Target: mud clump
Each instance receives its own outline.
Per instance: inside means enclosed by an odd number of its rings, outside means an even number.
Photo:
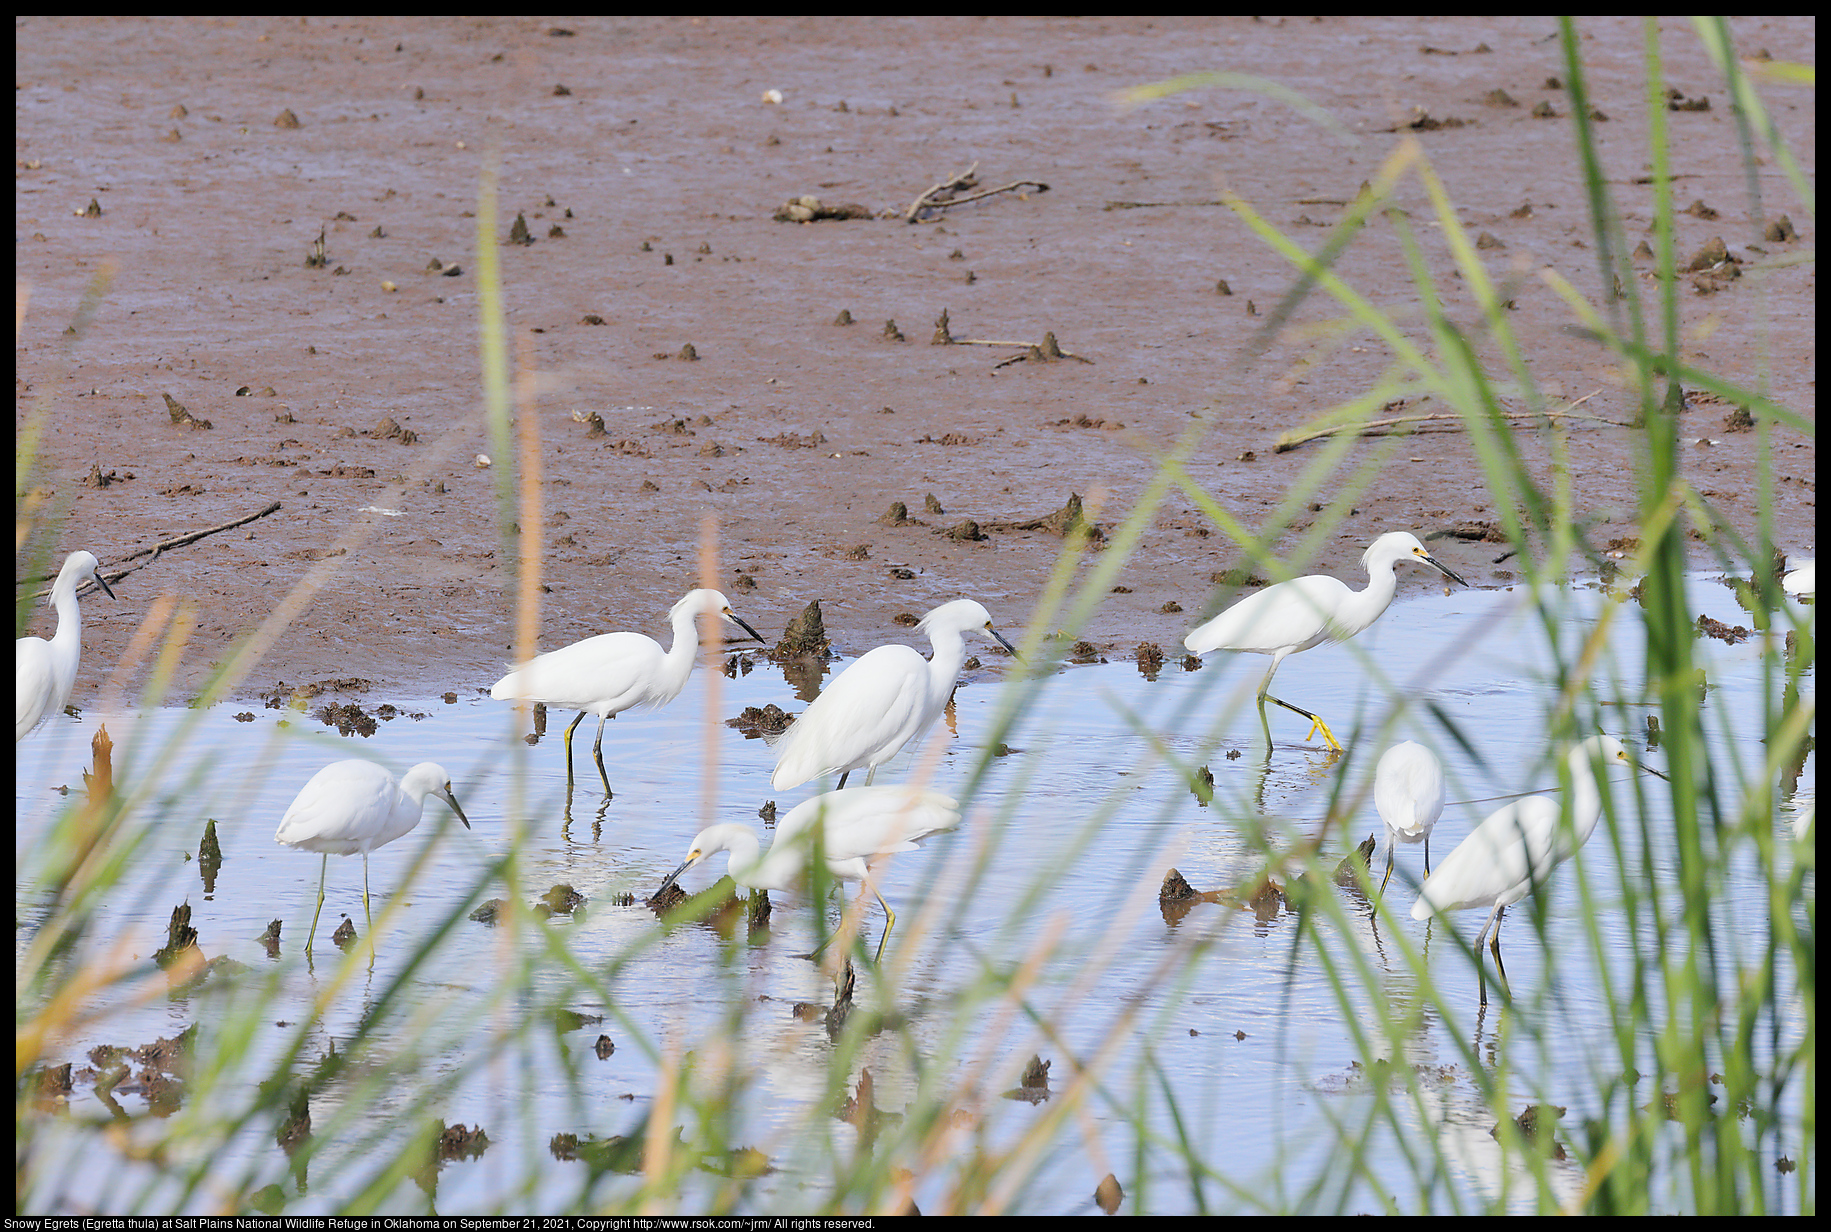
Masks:
[[[803,195],[789,200],[777,209],[772,219],[779,222],[806,223],[825,221],[868,220],[876,216],[868,207],[853,203],[829,206],[813,195]]]
[[[1752,636],[1752,631],[1746,627],[1729,625],[1701,613],[1697,619],[1696,630],[1699,635],[1719,640],[1731,645],[1738,644]]]
[[[812,600],[786,627],[782,638],[771,652],[771,657],[778,660],[814,656],[825,657],[830,649],[830,640],[826,637],[819,600]]]
[[[1164,663],[1164,655],[1160,647],[1155,643],[1145,642],[1139,644],[1134,653],[1134,657],[1140,672],[1149,680],[1155,680]]]
[[[569,884],[562,883],[554,886],[541,897],[536,908],[536,913],[545,916],[556,914],[571,914],[586,902],[586,897],[578,892]]]
[[[774,735],[786,730],[793,722],[796,716],[784,711],[773,702],[762,708],[746,707],[738,716],[726,720],[726,726],[741,730],[747,738],[760,738],[766,735]]]
[[[909,516],[907,505],[903,502],[897,501],[891,503],[887,511],[876,520],[878,524],[896,527],[921,524]]]
[[[949,539],[960,542],[976,542],[990,539],[977,522],[967,519],[953,527],[937,532]]]
[[[1019,1087],[1002,1094],[1004,1098],[1038,1104],[1047,1101],[1051,1094],[1048,1083],[1048,1074],[1052,1063],[1041,1060],[1040,1056],[1033,1055],[1022,1073]]]
[[[1370,836],[1338,864],[1333,875],[1336,884],[1349,888],[1359,888],[1368,874],[1369,865],[1376,847],[1376,837]]]
[[[327,704],[314,713],[314,717],[327,726],[335,727],[342,736],[360,735],[365,738],[373,736],[378,729],[377,720],[365,712],[356,704],[352,702],[340,704]]]
[[[213,422],[194,417],[184,405],[178,402],[169,394],[162,394],[172,423],[191,430],[213,430]]]

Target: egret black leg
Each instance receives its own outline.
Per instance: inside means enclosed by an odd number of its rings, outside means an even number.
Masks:
[[[594,756],[607,799],[613,795],[609,784],[604,762],[602,757],[601,744],[604,726],[608,716],[600,718],[600,724],[594,744]]]

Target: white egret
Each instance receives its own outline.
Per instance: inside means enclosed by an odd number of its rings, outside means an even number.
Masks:
[[[1785,592],[1799,599],[1811,599],[1815,597],[1815,558],[1800,561],[1796,567],[1785,574],[1782,580],[1782,585]]]
[[[840,774],[840,788],[852,770],[865,767],[869,786],[877,767],[896,755],[907,743],[923,734],[944,711],[966,657],[963,635],[968,632],[994,639],[1015,655],[1014,647],[996,630],[986,609],[976,601],[961,598],[931,610],[918,624],[934,645],[932,658],[926,659],[908,645],[885,645],[867,652],[837,676],[787,731],[776,746],[776,764],[771,785],[783,791],[825,774]]]
[[[1311,720],[1310,739],[1319,729],[1331,747],[1339,752],[1342,747],[1321,717],[1268,694],[1271,679],[1285,657],[1324,643],[1345,641],[1368,628],[1389,606],[1397,587],[1395,564],[1406,561],[1429,565],[1459,585],[1469,584],[1428,552],[1416,537],[1406,532],[1389,532],[1376,539],[1361,557],[1370,579],[1366,589],[1356,592],[1337,579],[1324,575],[1308,575],[1273,585],[1238,602],[1190,632],[1185,639],[1186,649],[1198,655],[1217,650],[1247,651],[1274,656],[1257,694],[1261,716],[1267,699]]]
[[[90,578],[112,599],[116,596],[98,571],[98,558],[86,551],[75,551],[67,557],[53,585],[50,600],[58,615],[57,630],[50,642],[34,636],[16,639],[17,710],[16,715],[16,744],[48,716],[61,712],[67,706],[80,660],[81,620],[77,591]]]
[[[312,777],[289,807],[274,835],[277,843],[323,854],[318,900],[305,951],[309,954],[325,896],[324,887],[329,854],[363,855],[365,922],[370,925],[367,853],[409,833],[420,821],[426,796],[435,796],[448,804],[467,829],[471,825],[454,796],[448,774],[438,765],[429,761],[415,765],[398,781],[384,768],[367,760],[351,759],[329,764]]]
[[[1493,906],[1473,945],[1479,969],[1481,943],[1493,929],[1491,951],[1502,979],[1506,979],[1499,948],[1499,929],[1506,907],[1522,899],[1589,839],[1601,817],[1601,795],[1591,763],[1638,765],[1620,742],[1604,734],[1588,738],[1570,750],[1566,758],[1571,781],[1570,826],[1560,824],[1561,805],[1550,796],[1536,795],[1512,802],[1485,818],[1423,884],[1410,913],[1415,920],[1427,919],[1434,913]],[[1482,982],[1482,1004],[1486,1003],[1485,977]]]
[[[941,793],[904,786],[862,787],[843,792],[836,790],[806,799],[778,822],[774,841],[765,854],[755,832],[747,825],[729,823],[710,826],[695,836],[685,860],[666,879],[656,894],[666,890],[691,866],[721,851],[730,853],[729,870],[733,881],[748,888],[785,891],[798,885],[818,845],[829,873],[840,880],[863,882],[884,908],[888,920],[876,956],[880,963],[896,915],[874,882],[874,867],[884,855],[915,850],[922,838],[960,825],[957,801]]]
[[[606,795],[612,795],[600,748],[605,720],[635,707],[660,708],[681,693],[695,665],[699,644],[696,616],[706,611],[736,624],[759,643],[765,639],[734,614],[725,595],[713,589],[696,589],[687,594],[670,609],[673,643],[666,653],[655,640],[635,632],[616,632],[592,637],[538,656],[504,676],[489,690],[493,699],[539,702],[555,708],[579,711],[564,734],[568,788],[573,784],[572,734],[588,712],[601,718],[593,750]]]
[[[1424,844],[1425,877],[1430,877],[1429,836],[1445,804],[1445,783],[1441,762],[1429,748],[1408,740],[1391,746],[1382,756],[1375,771],[1374,800],[1383,823],[1382,847],[1386,855],[1386,870],[1380,886],[1382,896],[1392,874],[1395,842]]]

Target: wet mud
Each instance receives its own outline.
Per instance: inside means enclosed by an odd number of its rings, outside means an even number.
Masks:
[[[1294,491],[1311,499],[1276,549],[1293,550],[1342,480],[1307,476],[1320,445],[1280,447],[1281,438],[1377,381],[1388,358],[1364,339],[1316,341],[1336,306],[1313,297],[1283,333],[1265,333],[1292,271],[1216,202],[1225,185],[1305,244],[1318,241],[1398,139],[1421,140],[1494,273],[1518,283],[1510,320],[1550,397],[1587,400],[1568,430],[1575,512],[1598,540],[1631,533],[1641,434],[1609,357],[1570,332],[1568,311],[1530,272],[1547,264],[1587,291],[1596,277],[1555,37],[1541,18],[905,18],[837,25],[814,18],[607,18],[557,40],[538,19],[29,17],[16,29],[16,263],[24,318],[16,342],[16,431],[41,414],[43,464],[28,499],[52,553],[89,547],[122,582],[122,602],[87,606],[82,706],[161,594],[195,605],[178,687],[194,693],[230,648],[310,577],[316,593],[238,690],[250,699],[288,680],[360,677],[390,689],[475,688],[514,658],[514,554],[539,556],[542,649],[615,628],[647,629],[693,583],[701,518],[718,522],[721,584],[766,631],[820,600],[832,645],[849,654],[908,636],[893,618],[972,595],[1008,625],[1025,619],[1066,541],[1048,514],[1075,492],[1102,528],[1123,517],[1170,441],[1203,423],[1188,473],[1249,529]],[[1672,137],[1695,208],[1678,216],[1684,334],[1696,363],[1814,413],[1815,278],[1779,171],[1761,167],[1764,216],[1751,213],[1730,110],[1686,25],[1663,22]],[[1439,422],[1354,446],[1354,460],[1383,459],[1313,566],[1351,576],[1364,544],[1388,528],[1440,535],[1449,564],[1478,586],[1514,581],[1506,546],[1457,531],[1498,522],[1469,439]],[[1179,642],[1218,574],[1246,563],[1184,493],[1158,510],[1084,638],[1098,655]],[[477,186],[491,174],[511,355],[535,380],[515,428],[539,461],[537,520],[500,531],[496,486],[515,465],[483,428],[477,345]],[[1610,172],[1630,231],[1647,224],[1638,22],[1596,18],[1582,26]],[[1760,440],[1729,408],[1693,395],[1682,413],[1686,475],[1738,533],[1755,537]],[[1342,121],[1346,142],[1263,95],[1210,89],[1125,108],[1117,91],[1188,71],[1245,66],[1300,92]],[[1814,537],[1815,441],[1779,428],[1771,436],[1778,538],[1803,549]],[[1341,268],[1365,296],[1402,309],[1415,299],[1397,246],[1369,230]],[[1790,55],[1813,44],[1811,18],[1737,18],[1738,47]],[[1808,164],[1816,138],[1811,99],[1771,89],[1776,118]],[[1540,482],[1551,483],[1551,442],[1523,428],[1512,437]]]

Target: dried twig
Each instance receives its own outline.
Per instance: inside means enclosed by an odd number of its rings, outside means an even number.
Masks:
[[[116,566],[143,557],[151,558],[129,569],[116,569],[112,572],[100,571],[107,581],[114,582],[152,563],[167,550],[192,543],[202,538],[255,521],[280,509],[283,505],[277,499],[261,510],[218,526],[187,533],[135,551],[115,562]],[[54,575],[45,575],[37,578],[20,579],[22,583],[50,581]],[[37,593],[41,596],[49,593],[48,589]]]
[[[914,222],[916,215],[935,194],[975,184],[974,174],[978,165],[977,159],[967,171],[956,174],[926,190],[915,199],[905,213],[906,221]]]
[[[1311,441],[1343,432],[1352,431],[1364,436],[1381,436],[1394,434],[1388,430],[1403,424],[1435,422],[1461,424],[1464,417],[1455,412],[1410,416],[1402,416],[1385,419],[1359,421],[1306,431],[1296,431],[1280,436],[1274,444],[1274,452],[1286,452]],[[1565,409],[1539,412],[1500,412],[1498,418],[1511,421],[1535,421],[1541,419],[1573,418],[1613,427],[1628,427],[1632,425],[1597,416],[1576,413],[1574,408],[1597,394],[1599,390],[1574,401]]]
[[[922,221],[921,215],[928,210],[943,210],[950,207],[979,200],[1001,193],[1018,190],[1027,185],[1033,186],[1039,191],[1049,191],[1049,186],[1041,181],[1021,179],[1000,187],[961,197],[940,198],[940,194],[975,188],[977,184],[975,173],[979,162],[975,162],[966,172],[958,173],[931,187],[918,196],[905,213],[905,221],[911,223]]]

